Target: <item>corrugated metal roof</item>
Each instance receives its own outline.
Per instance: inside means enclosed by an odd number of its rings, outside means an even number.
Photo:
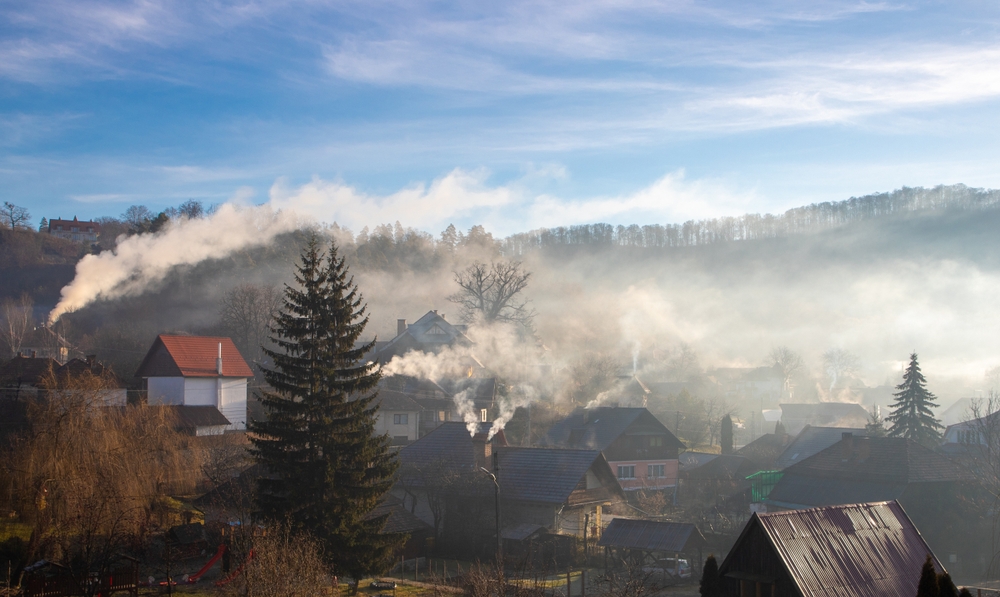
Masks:
[[[897,501],[850,505],[761,515],[762,524],[772,538],[782,537],[778,549],[804,594],[838,596],[892,595],[915,596],[921,569],[927,555],[931,554],[939,571],[944,569]]]
[[[220,343],[222,346],[222,377],[253,377],[254,373],[244,360],[232,340],[228,337],[178,336],[161,334],[157,337],[136,373],[136,377],[219,377],[216,366],[216,362]]]
[[[598,542],[598,546],[636,549],[648,551],[673,552],[682,552],[705,546],[706,540],[694,524],[684,523],[615,518],[611,521]]]
[[[891,501],[762,514],[756,514],[747,525],[760,524],[767,534],[794,582],[805,596],[832,597],[911,597],[916,594],[921,569],[927,555],[931,555],[938,570],[944,569],[897,501]],[[724,574],[730,559],[740,546],[739,540],[720,570]]]

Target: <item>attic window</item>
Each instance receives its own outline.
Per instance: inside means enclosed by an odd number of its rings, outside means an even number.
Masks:
[[[442,329],[439,326],[435,325],[426,332],[429,335],[446,335],[446,332]]]

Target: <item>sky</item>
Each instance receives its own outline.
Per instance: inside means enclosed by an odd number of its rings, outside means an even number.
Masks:
[[[666,223],[751,212],[780,212],[791,207],[913,186],[961,183],[977,187],[1000,187],[1000,146],[996,134],[1000,111],[1000,7],[991,2],[723,2],[587,1],[433,2],[205,1],[0,0],[0,198],[29,208],[34,218],[116,216],[135,203],[158,210],[191,199],[214,203],[268,204],[354,229],[394,221],[433,232],[481,223],[496,234],[587,222]]]

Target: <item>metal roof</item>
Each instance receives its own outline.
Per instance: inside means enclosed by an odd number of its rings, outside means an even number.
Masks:
[[[725,575],[747,532],[755,524],[763,529],[793,581],[805,597],[911,597],[917,593],[917,585],[925,558],[930,554],[939,573],[944,569],[900,505],[892,501],[753,515],[719,571]]]
[[[683,552],[705,546],[706,539],[693,523],[666,522],[620,518],[616,518],[611,521],[598,542],[598,546],[635,549],[647,551],[674,552]]]
[[[406,473],[408,469],[429,472],[433,470],[446,469],[458,472],[475,470],[475,457],[473,439],[464,422],[444,422],[423,437],[401,449],[398,456],[402,466],[401,473]],[[505,445],[506,441],[501,433],[493,438],[494,445]],[[482,423],[479,429],[479,433],[488,433],[491,423]]]
[[[925,483],[970,480],[971,474],[957,467],[945,457],[912,440],[892,437],[856,437],[845,433],[841,441],[802,461],[785,469],[786,473],[816,478],[837,479],[855,481],[863,480],[878,483]]]

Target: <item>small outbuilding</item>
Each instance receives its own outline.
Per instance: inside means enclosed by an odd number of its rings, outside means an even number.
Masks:
[[[678,567],[682,557],[696,564],[693,576],[700,575],[703,558],[703,552],[707,545],[707,541],[696,525],[690,523],[668,522],[636,519],[614,518],[604,531],[597,545],[605,548],[606,566],[610,560],[617,561],[629,561],[646,569],[654,569],[662,563],[665,558],[672,558],[671,562]]]

